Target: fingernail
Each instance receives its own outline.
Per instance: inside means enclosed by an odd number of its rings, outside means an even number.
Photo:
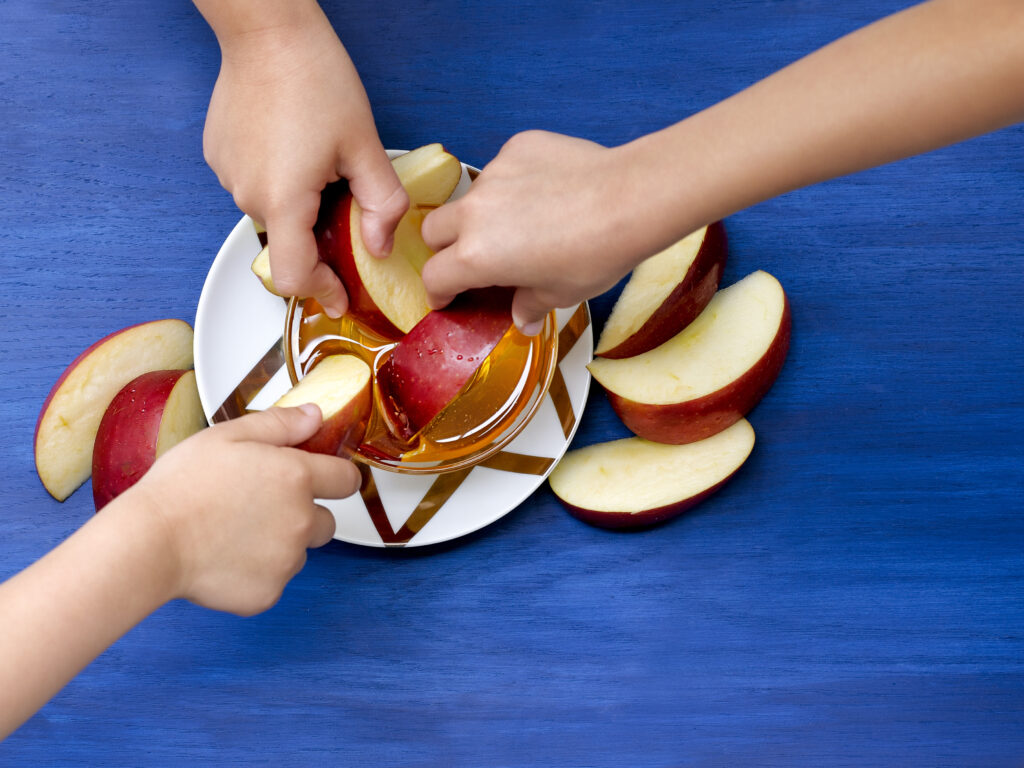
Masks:
[[[543,320],[537,320],[520,326],[521,333],[527,336],[536,336],[541,332],[544,322]]]
[[[318,419],[322,418],[320,410],[318,406],[312,403],[305,403],[298,406],[299,409],[309,416]]]
[[[339,312],[336,308],[324,306],[324,312],[330,319],[335,320],[339,319],[343,316],[344,312]]]

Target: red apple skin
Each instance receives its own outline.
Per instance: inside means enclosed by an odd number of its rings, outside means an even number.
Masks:
[[[704,240],[688,272],[671,293],[636,332],[615,347],[599,355],[604,358],[618,359],[636,356],[655,348],[677,334],[693,321],[705,308],[717,291],[725,266],[728,251],[726,231],[722,220],[708,226]]]
[[[322,194],[319,215],[314,230],[319,256],[338,276],[345,287],[349,302],[348,312],[369,329],[385,338],[396,340],[401,338],[403,334],[380,309],[367,291],[359,274],[353,254],[350,219],[354,199],[345,180],[328,185]]]
[[[132,486],[149,470],[156,458],[157,444],[164,408],[172,389],[187,370],[160,370],[141,375],[122,388],[110,403],[101,420],[95,443],[92,471],[92,480],[95,508],[97,512],[112,500]]]
[[[598,511],[579,507],[567,502],[556,495],[562,505],[574,516],[584,522],[597,527],[621,530],[648,527],[664,522],[685,513],[705,500],[724,486],[736,473],[741,467],[737,467],[733,472],[716,484],[694,496],[669,504],[639,512]]]
[[[294,447],[310,452],[349,457],[354,454],[360,443],[368,426],[372,405],[372,393],[371,380],[368,380],[364,388],[340,410],[333,414],[326,415],[320,428],[312,437]]]
[[[673,404],[652,404],[633,401],[606,390],[609,401],[623,423],[636,435],[655,442],[674,444],[691,443],[711,436],[729,427],[752,410],[771,387],[782,369],[789,347],[791,332],[791,315],[789,302],[786,296],[779,329],[768,349],[758,362],[738,378],[723,388],[698,399]]]
[[[453,400],[512,325],[511,304],[514,288],[488,288],[464,292],[444,309],[430,312],[396,345],[391,355],[378,372],[377,378],[384,406],[390,411],[388,417],[394,427],[407,439],[422,429]]]

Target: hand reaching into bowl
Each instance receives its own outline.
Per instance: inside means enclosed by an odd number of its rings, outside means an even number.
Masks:
[[[340,317],[347,309],[347,296],[337,276],[319,260],[312,230],[319,209],[321,191],[329,183],[345,177],[363,212],[363,238],[372,254],[384,257],[390,250],[396,225],[408,207],[408,199],[382,147],[363,85],[343,46],[315,0],[196,0],[196,5],[215,31],[222,53],[221,68],[210,103],[204,135],[204,154],[224,187],[232,193],[239,208],[267,228],[273,282],[284,295],[316,298],[332,316]]]

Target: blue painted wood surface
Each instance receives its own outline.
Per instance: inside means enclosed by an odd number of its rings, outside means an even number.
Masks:
[[[776,274],[791,295],[795,331],[789,361],[775,388],[751,416],[759,441],[749,462],[722,492],[687,516],[651,530],[623,535],[590,528],[565,514],[546,486],[501,522],[459,542],[425,551],[376,551],[336,543],[314,553],[273,611],[248,620],[171,603],[122,639],[0,747],[1,765],[133,765],[564,766],[1020,766],[1024,760],[1024,282],[1024,128],[1015,127],[950,148],[784,196],[730,217],[728,283],[759,267]],[[68,535],[92,513],[87,486],[62,505],[49,498],[33,473],[32,428],[45,394],[68,361],[99,336],[134,322],[171,315],[191,320],[208,265],[239,214],[201,158],[201,130],[219,56],[211,33],[188,3],[0,0],[0,424],[0,578],[22,569]],[[616,144],[683,118],[844,33],[909,3],[882,0],[499,2],[332,2],[325,7],[361,70],[387,147],[409,147],[441,139],[466,162],[482,166],[515,131],[542,127]],[[579,445],[626,434],[596,391],[576,440]],[[592,303],[599,320],[611,306],[604,297]]]

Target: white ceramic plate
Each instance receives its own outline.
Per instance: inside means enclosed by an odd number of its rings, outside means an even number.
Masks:
[[[586,403],[590,380],[586,364],[592,359],[593,339],[588,308],[585,303],[576,308],[557,312],[561,346],[559,367],[548,395],[529,424],[493,461],[459,474],[410,476],[366,467],[363,491],[344,500],[323,501],[337,519],[336,539],[366,546],[421,546],[447,541],[483,528],[517,507],[543,482],[572,439]],[[286,311],[285,301],[268,293],[249,268],[261,247],[251,220],[244,216],[224,241],[210,269],[199,300],[195,324],[195,366],[200,397],[208,420],[282,335]],[[247,408],[257,410],[267,407],[291,386],[283,362],[251,400]],[[470,182],[467,166],[454,196],[463,195]],[[392,157],[402,152],[388,151]]]

